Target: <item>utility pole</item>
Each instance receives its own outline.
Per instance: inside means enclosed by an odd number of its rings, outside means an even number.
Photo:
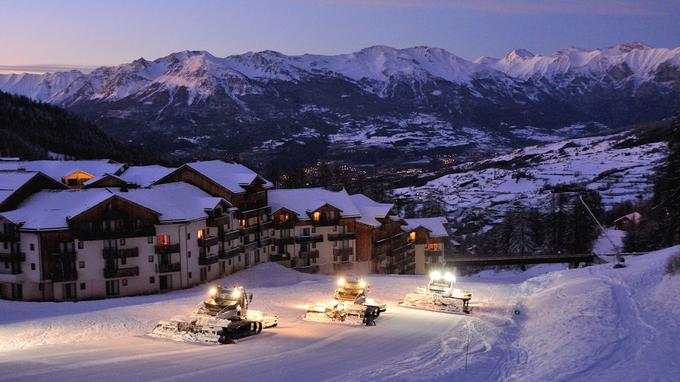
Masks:
[[[621,268],[625,267],[625,261],[622,256],[619,248],[613,241],[607,233],[604,227],[596,217],[589,207],[583,199],[581,195],[578,196],[580,201],[589,213],[598,226],[599,226],[603,233],[614,249],[616,253],[616,263],[613,268]]]

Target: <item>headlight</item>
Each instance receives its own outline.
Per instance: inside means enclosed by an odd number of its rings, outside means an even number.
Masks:
[[[438,271],[434,271],[430,273],[430,277],[432,280],[436,280],[441,279],[442,276],[440,272]]]
[[[455,282],[455,277],[452,273],[448,272],[444,275],[445,280],[451,282]]]
[[[365,288],[367,284],[364,280],[360,280],[359,284],[360,288]]]
[[[241,291],[238,289],[234,289],[231,294],[233,298],[239,298],[241,295]]]
[[[346,281],[344,277],[343,279],[342,277],[337,280],[337,285],[341,287],[345,285]]]
[[[209,294],[211,297],[215,297],[218,293],[218,289],[217,287],[213,287],[209,289]]]

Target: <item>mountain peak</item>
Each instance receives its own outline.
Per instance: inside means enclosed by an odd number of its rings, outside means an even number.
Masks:
[[[644,50],[651,49],[652,47],[641,42],[637,41],[632,41],[634,42],[629,42],[618,44],[608,48],[608,49],[617,50],[622,53],[627,53],[634,50]]]
[[[505,55],[504,59],[509,61],[512,60],[528,58],[536,56],[533,53],[525,49],[520,48],[512,50]]]

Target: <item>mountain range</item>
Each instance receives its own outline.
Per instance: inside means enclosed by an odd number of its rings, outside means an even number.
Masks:
[[[219,156],[242,153],[290,153],[303,148],[308,160],[341,154],[358,162],[377,162],[389,155],[421,156],[445,153],[463,156],[541,142],[605,132],[626,125],[669,118],[680,112],[680,48],[653,48],[638,42],[591,50],[568,48],[549,55],[539,55],[517,48],[501,58],[481,57],[471,62],[440,48],[419,46],[402,50],[378,45],[354,53],[329,56],[307,54],[291,56],[272,51],[217,57],[205,51],[183,51],[150,61],[142,58],[119,66],[98,68],[87,74],[75,71],[40,74],[0,74],[0,90],[62,106],[93,121],[115,137],[179,156]]]

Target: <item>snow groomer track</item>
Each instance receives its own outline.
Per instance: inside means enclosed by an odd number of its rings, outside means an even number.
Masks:
[[[145,336],[159,320],[178,314],[189,314],[206,294],[208,286],[159,295],[73,303],[27,303],[0,301],[0,380],[58,381],[115,381],[124,373],[127,380],[169,381],[174,380],[292,381],[301,380],[371,380],[375,381],[448,380],[475,381],[592,380],[605,381],[646,380],[673,381],[680,373],[676,338],[680,338],[680,276],[662,276],[666,257],[680,251],[680,247],[628,259],[628,268],[613,271],[610,264],[572,270],[557,264],[536,266],[523,273],[486,271],[470,277],[459,277],[459,281],[474,292],[474,315],[453,315],[402,308],[397,305],[404,295],[427,283],[428,276],[368,276],[372,297],[388,304],[376,327],[319,324],[300,320],[308,305],[325,300],[335,287],[335,277],[301,274],[274,264],[264,264],[223,279],[220,283],[244,285],[257,296],[258,309],[279,314],[279,325],[229,347],[159,340]]]

